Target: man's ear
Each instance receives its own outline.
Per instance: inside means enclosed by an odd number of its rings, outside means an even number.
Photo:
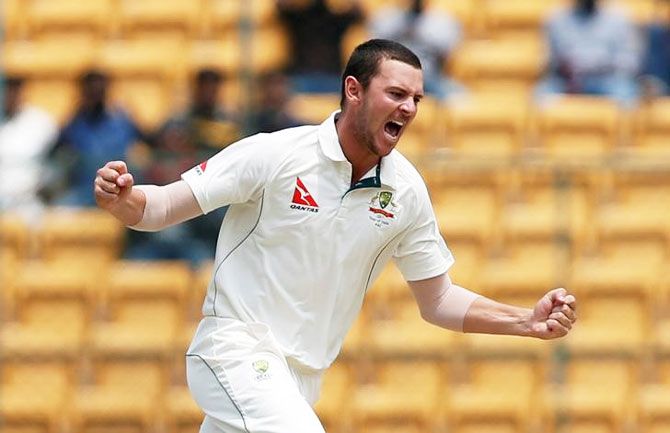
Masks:
[[[355,77],[351,76],[346,76],[344,84],[344,90],[345,98],[349,104],[355,105],[359,104],[362,100],[363,92],[363,87],[359,81]]]

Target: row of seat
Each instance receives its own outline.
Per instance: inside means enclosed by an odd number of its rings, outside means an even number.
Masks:
[[[82,3],[75,0],[30,0],[9,0],[4,3],[5,11],[4,18],[7,37],[11,39],[26,38],[39,38],[50,33],[83,32],[93,36],[107,36],[149,30],[173,30],[192,37],[215,34],[239,26],[242,20],[248,20],[255,25],[263,25],[277,18],[274,2],[264,1],[245,2],[234,0],[195,0],[187,2],[146,0],[138,1],[114,0],[93,0]]]
[[[30,262],[16,266],[13,279],[3,272],[2,309],[3,320],[0,324],[0,353],[14,357],[52,354],[74,358],[86,353],[169,356],[182,351],[191,337],[200,316],[199,312],[211,274],[211,263],[194,273],[182,262],[146,262],[119,261],[105,267],[80,259],[74,263],[62,260],[50,262]],[[628,245],[607,255],[582,257],[569,264],[559,251],[527,246],[515,254],[482,261],[475,260],[459,245],[452,248],[457,260],[450,274],[454,281],[491,298],[508,303],[532,307],[549,288],[565,286],[580,299],[580,324],[567,343],[571,350],[581,352],[641,354],[646,353],[670,353],[670,282],[665,270],[668,260]],[[539,354],[541,346],[529,344],[523,345],[513,339],[491,340],[484,344],[469,338],[464,339],[429,326],[421,319],[410,291],[398,270],[390,264],[368,291],[361,316],[347,338],[345,352],[370,352],[441,356],[468,347],[502,347]],[[612,318],[616,319],[617,327],[612,328]]]
[[[213,35],[218,31],[239,25],[241,21],[247,20],[255,24],[261,24],[276,18],[276,10],[272,1],[245,2],[240,0],[196,0],[187,2],[148,0],[138,1],[116,0],[91,0],[84,5],[74,0],[31,0],[7,0],[5,4],[5,21],[9,37],[38,36],[43,32],[69,30],[79,30],[100,34],[112,34],[150,29],[172,29],[192,36]],[[488,36],[536,34],[540,30],[545,19],[555,8],[571,4],[565,0],[555,0],[540,2],[530,2],[523,0],[475,0],[465,1],[443,0],[429,0],[426,7],[445,10],[459,20],[469,35]],[[647,24],[663,16],[664,4],[655,0],[609,0],[609,4],[619,7],[637,23]],[[366,17],[370,17],[381,8],[389,5],[388,1],[364,0],[359,2]],[[328,5],[335,11],[346,9],[352,4],[352,0],[327,0]],[[394,3],[407,6],[410,2],[399,0]]]
[[[373,427],[399,431],[404,427],[441,431],[456,431],[473,424],[488,432],[481,424],[505,424],[510,432],[560,432],[565,423],[581,427],[578,431],[590,431],[582,425],[600,424],[600,431],[615,433],[626,427],[647,428],[656,423],[667,426],[670,386],[670,362],[667,357],[649,365],[625,358],[609,357],[573,359],[562,363],[549,363],[522,356],[498,357],[464,355],[459,361],[447,363],[441,360],[397,358],[367,359],[354,363],[344,359],[337,361],[324,376],[321,398],[315,409],[329,432],[362,432]],[[53,360],[26,360],[2,362],[3,398],[0,402],[5,431],[13,431],[10,427],[32,425],[38,431],[62,432],[125,426],[139,427],[138,431],[170,432],[195,431],[203,415],[192,400],[184,383],[183,356],[180,364],[170,365],[155,360],[106,358],[92,359],[86,367]],[[639,379],[641,370],[647,371],[646,379]],[[80,376],[89,376],[82,382]]]
[[[522,96],[514,96],[505,91],[497,92],[486,92],[461,96],[443,104],[429,97],[420,103],[418,114],[399,145],[399,149],[420,162],[422,157],[433,160],[442,154],[442,160],[461,158],[477,161],[494,159],[539,161],[588,162],[605,163],[612,159],[623,162],[649,159],[657,163],[670,160],[670,98],[661,98],[644,103],[631,113],[621,110],[614,101],[604,98],[564,95],[544,105],[539,105]],[[291,109],[311,122],[319,122],[339,106],[339,95],[298,94],[293,97]]]
[[[630,172],[605,170],[565,171],[551,167],[531,170],[502,169],[498,166],[464,167],[453,163],[428,165],[421,171],[429,184],[433,205],[441,232],[451,245],[473,242],[475,249],[471,248],[478,258],[485,260],[500,252],[514,253],[516,243],[542,242],[553,255],[556,247],[565,248],[575,258],[590,253],[611,249],[625,241],[639,241],[638,250],[655,260],[664,259],[670,240],[670,229],[667,225],[670,199],[670,180],[667,170]],[[120,256],[127,231],[118,220],[98,209],[49,208],[38,223],[31,226],[18,216],[7,213],[0,218],[1,251],[5,251],[9,260],[37,258],[45,260],[74,257],[105,260],[115,259]]]

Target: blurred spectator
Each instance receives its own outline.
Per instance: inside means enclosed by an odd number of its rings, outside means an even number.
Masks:
[[[259,92],[259,96],[257,104],[257,109],[253,115],[252,124],[256,132],[273,132],[278,130],[305,124],[305,122],[293,116],[288,105],[290,101],[292,91],[288,77],[282,73],[277,71],[267,73],[260,77],[258,82]]]
[[[641,59],[639,39],[634,26],[627,16],[615,10],[600,5],[598,0],[574,0],[574,5],[557,13],[550,18],[545,29],[550,51],[548,76],[538,86],[537,93],[541,98],[551,94],[568,93],[602,95],[614,98],[624,106],[633,107],[639,95],[635,78],[639,70]]]
[[[143,178],[147,183],[166,184],[178,180],[183,172],[203,162],[229,144],[239,139],[241,135],[239,123],[234,116],[219,105],[220,94],[224,79],[221,73],[212,69],[201,69],[195,76],[191,106],[185,111],[169,119],[159,129],[152,141],[152,152],[151,163],[145,169]],[[179,225],[169,228],[158,233],[129,232],[128,247],[126,257],[133,259],[182,259],[191,261],[194,265],[213,258],[219,229],[225,212],[224,208]]]
[[[325,92],[340,93],[340,76],[343,68],[342,61],[342,39],[347,30],[354,24],[362,21],[363,15],[357,0],[351,0],[349,6],[336,10],[331,10],[327,0],[277,0],[277,6],[280,18],[288,30],[290,37],[293,57],[291,61],[290,72],[294,90],[298,92]]]
[[[424,84],[426,92],[442,99],[455,94],[464,92],[464,87],[444,74],[444,66],[452,50],[460,43],[462,35],[460,23],[439,8],[425,9],[426,0],[413,0],[407,9],[397,5],[391,5],[381,9],[369,20],[369,31],[372,37],[395,40],[405,45],[414,51],[421,60],[424,77]]]
[[[58,131],[57,125],[50,115],[40,109],[24,104],[22,99],[23,79],[17,76],[7,76],[4,80],[3,116],[0,122],[0,212],[15,211],[27,219],[33,221],[37,220],[44,205],[37,194],[43,182],[46,165],[46,157],[50,149],[54,145]]]
[[[159,184],[165,184],[177,180],[180,174],[206,159],[240,137],[241,133],[239,123],[235,117],[220,106],[219,101],[223,78],[219,71],[211,69],[201,69],[195,76],[192,94],[192,104],[187,110],[168,119],[159,129],[153,139],[153,163],[146,173],[147,181]]]
[[[647,46],[644,63],[642,79],[642,84],[645,96],[649,97],[653,97],[665,95],[670,95],[670,17],[667,17],[665,22],[652,24],[649,28],[646,37]]]
[[[55,204],[70,206],[95,206],[91,183],[98,170],[106,161],[128,159],[128,152],[135,143],[145,140],[145,136],[133,120],[122,110],[116,107],[111,107],[108,101],[109,77],[99,70],[90,70],[80,77],[80,103],[75,115],[62,130],[51,156],[60,172],[58,177],[63,185],[59,185],[64,191],[47,190],[49,195],[57,195],[53,198]]]

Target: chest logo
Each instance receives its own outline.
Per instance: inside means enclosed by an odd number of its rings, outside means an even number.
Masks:
[[[319,208],[317,203],[311,194],[305,186],[299,177],[296,178],[296,183],[292,199],[291,209],[303,210],[313,212],[318,212]]]
[[[381,228],[388,226],[390,221],[394,220],[398,208],[397,204],[393,202],[393,193],[388,191],[383,191],[373,196],[369,203],[368,211],[370,212],[369,217],[371,221],[373,221],[374,225]]]

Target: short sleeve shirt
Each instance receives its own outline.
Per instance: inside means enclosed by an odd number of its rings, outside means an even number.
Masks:
[[[351,185],[352,167],[343,154],[335,130],[335,113],[320,125],[292,128],[269,134],[258,134],[239,141],[182,175],[205,213],[225,205],[229,205],[218,239],[214,272],[203,307],[203,314],[268,324],[287,357],[307,367],[320,370],[328,367],[337,356],[346,333],[359,313],[365,294],[388,260],[394,259],[406,280],[420,280],[444,274],[454,261],[439,232],[425,184],[416,169],[395,149],[355,185]]]

